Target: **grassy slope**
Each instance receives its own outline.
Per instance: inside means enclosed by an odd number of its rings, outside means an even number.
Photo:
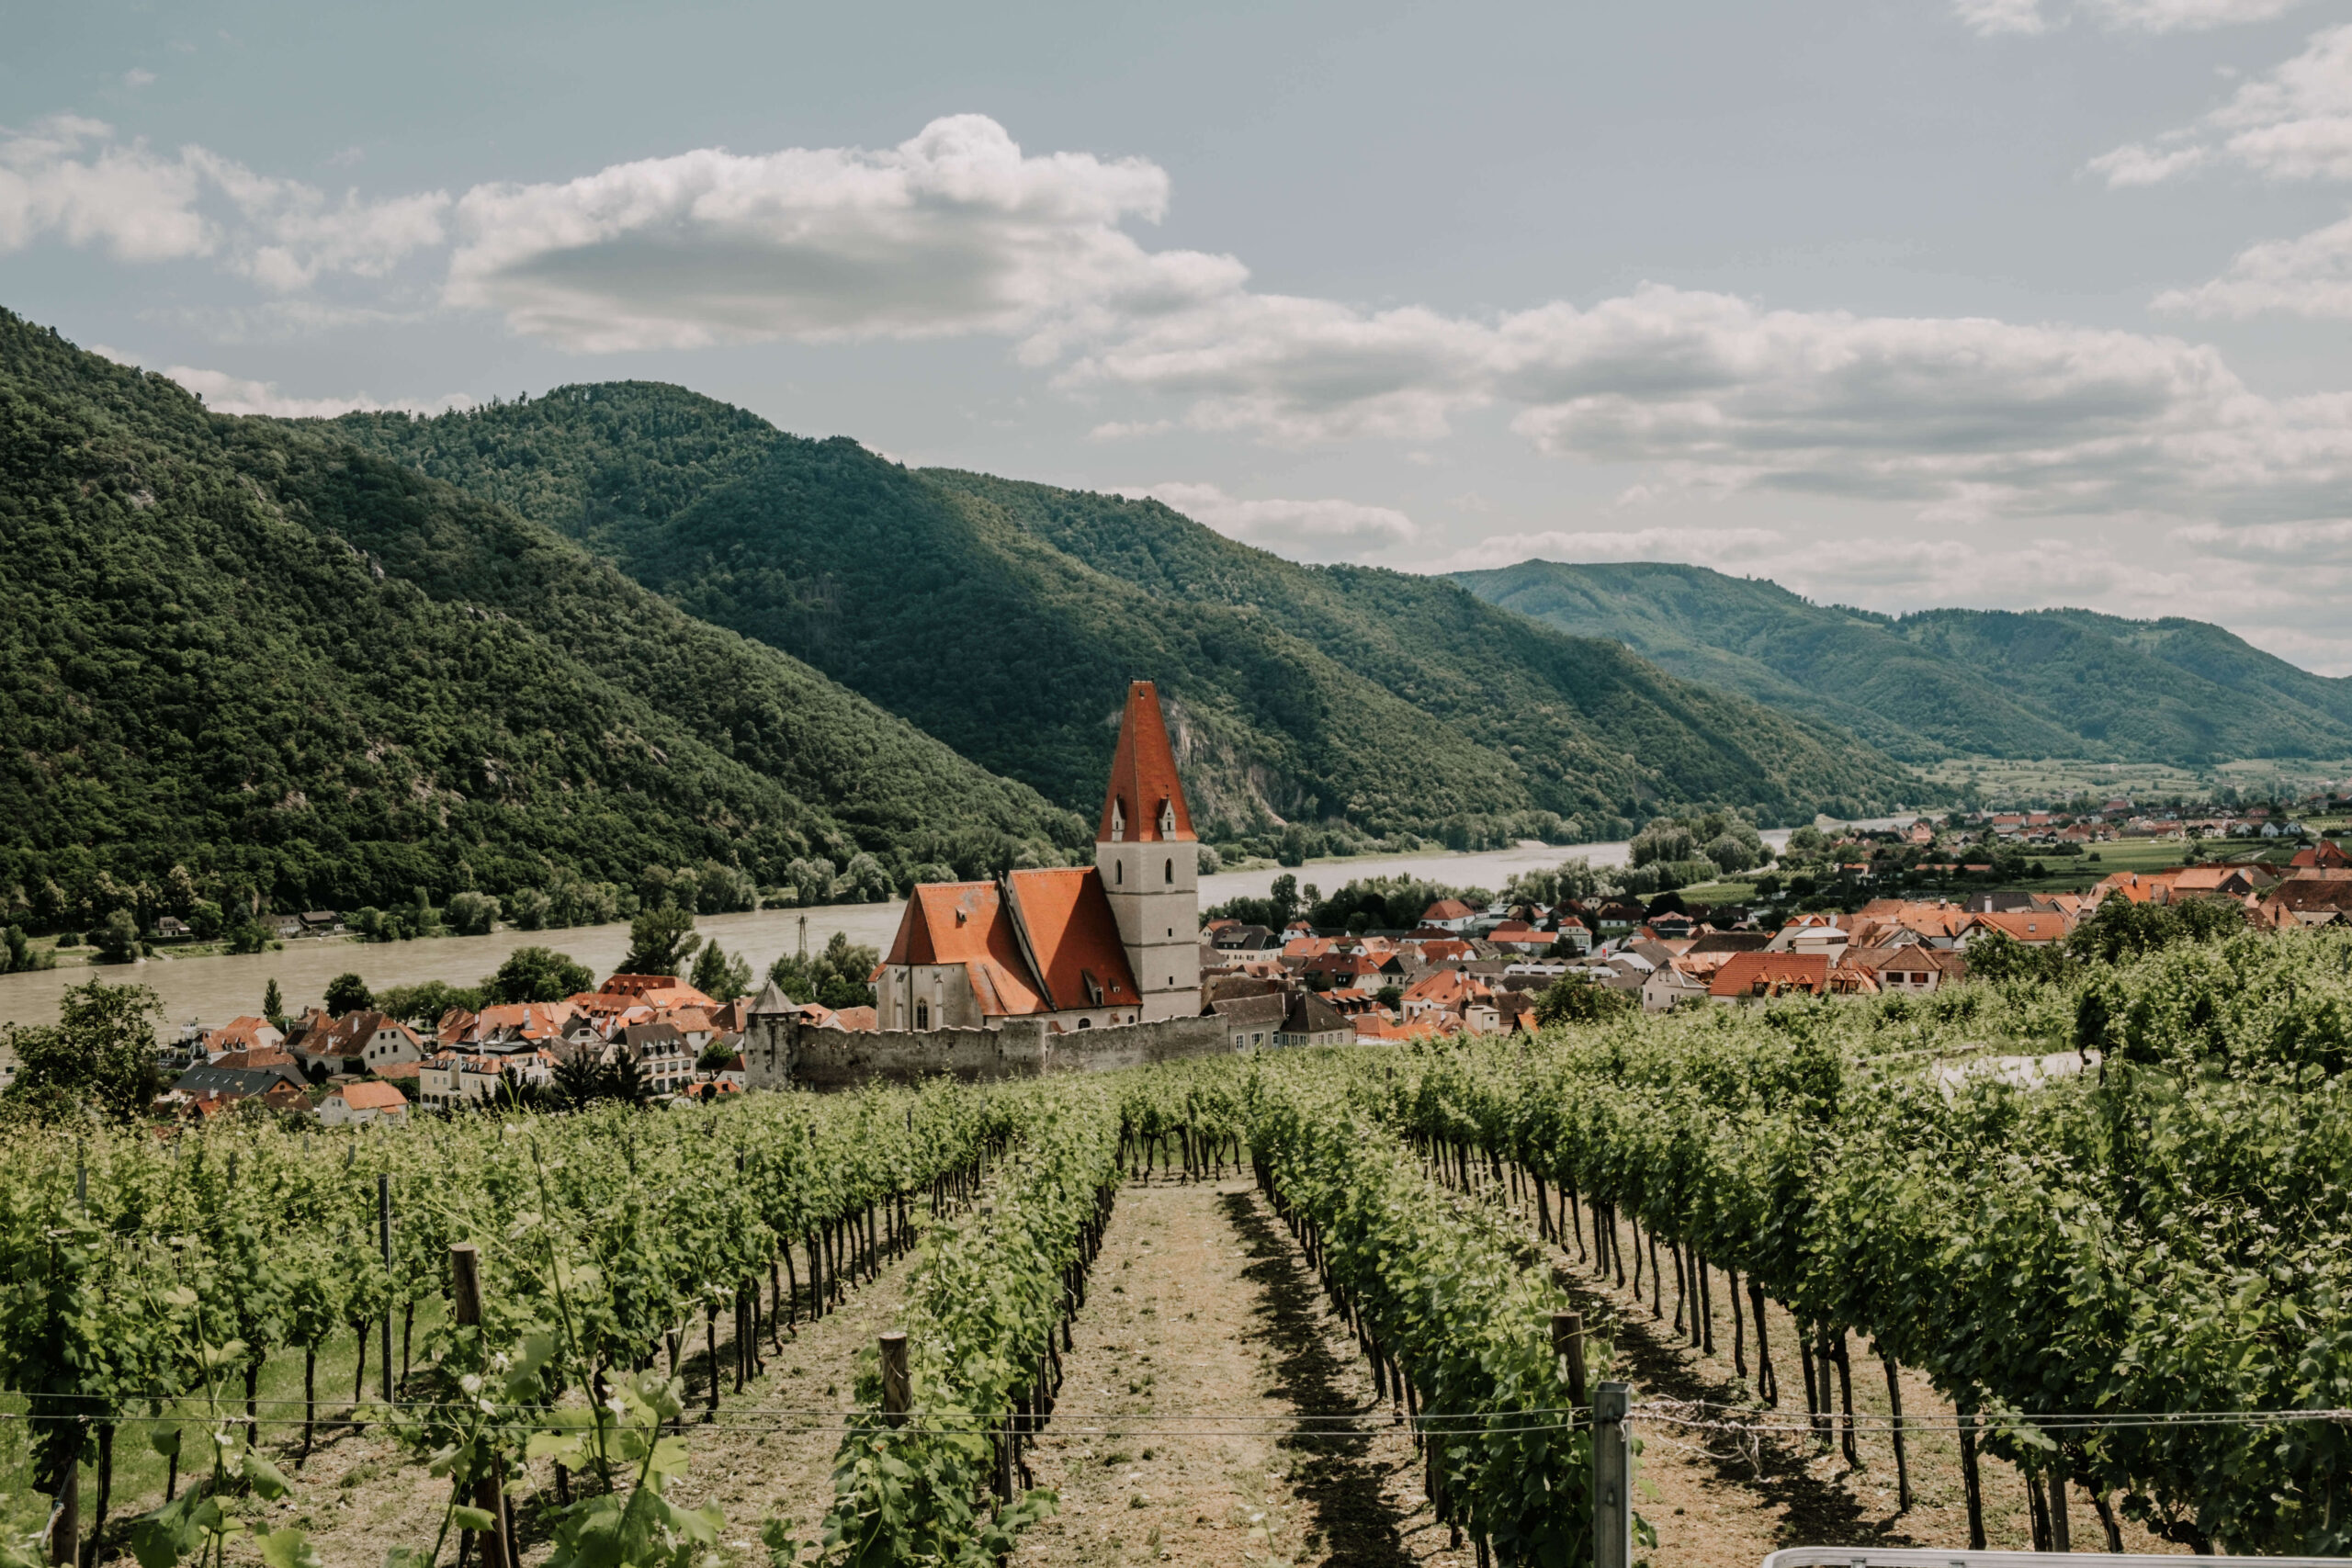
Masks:
[[[2221,628],[2192,621],[2134,622],[2074,610],[2019,613],[1942,610],[1894,618],[1810,603],[1770,582],[1673,564],[1574,565],[1532,561],[1456,578],[1482,598],[1571,631],[1616,638],[1681,674],[1730,685],[1768,704],[1839,722],[1897,755],[1917,760],[1961,753],[2011,757],[2056,756],[2200,761],[2225,756],[2340,755],[2352,739],[2352,682],[2312,675],[2253,648]]]
[[[51,333],[0,314],[0,894],[53,880],[76,897],[97,874],[152,883],[181,863],[220,892],[258,886],[286,905],[388,902],[412,890],[541,886],[559,871],[632,884],[644,865],[718,859],[755,869],[794,853],[886,847],[911,829],[1069,837],[1071,818],[778,652],[693,620],[544,528],[319,434],[210,414],[175,385],[75,350]]]
[[[1800,814],[1830,798],[1897,799],[1917,787],[1866,748],[1677,681],[1613,647],[1561,637],[1489,610],[1451,586],[1387,573],[1307,570],[1238,546],[1159,506],[949,472],[908,472],[846,440],[802,441],[681,389],[624,382],[430,421],[353,415],[336,423],[345,434],[582,538],[693,613],[788,649],[985,763],[1072,806],[1091,807],[1099,789],[1108,726],[1129,677],[1154,677],[1172,697],[1202,816],[1343,815],[1373,828],[1427,828],[1452,818],[1550,810],[1595,823],[1663,801],[1730,800]]]

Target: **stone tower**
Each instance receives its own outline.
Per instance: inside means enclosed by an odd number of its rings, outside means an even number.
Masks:
[[[1096,864],[1141,997],[1141,1022],[1200,1013],[1197,845],[1155,687],[1149,682],[1135,682],[1128,694],[1098,832]]]

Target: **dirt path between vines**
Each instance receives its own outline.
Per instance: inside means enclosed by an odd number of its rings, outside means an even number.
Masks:
[[[1860,1466],[1849,1467],[1838,1447],[1824,1449],[1799,1434],[1765,1437],[1752,1452],[1736,1439],[1652,1422],[1635,1425],[1645,1449],[1637,1463],[1637,1509],[1658,1531],[1658,1568],[1754,1568],[1772,1550],[1801,1545],[1964,1550],[1969,1525],[1952,1410],[1923,1376],[1905,1368],[1899,1377],[1905,1420],[1926,1423],[1905,1433],[1914,1506],[1900,1512],[1891,1433],[1863,1428],[1856,1437]],[[1666,1253],[1659,1315],[1654,1315],[1646,1246],[1640,1300],[1632,1292],[1633,1232],[1621,1221],[1618,1233],[1629,1271],[1623,1290],[1579,1261],[1575,1239],[1551,1255],[1565,1258],[1569,1290],[1594,1329],[1615,1344],[1619,1374],[1634,1384],[1636,1403],[1645,1397],[1714,1402],[1742,1401],[1758,1371],[1753,1322],[1744,1335],[1748,1380],[1735,1369],[1731,1305],[1720,1270],[1711,1275],[1714,1353],[1694,1349],[1678,1329],[1674,1264]],[[2031,1550],[2025,1477],[2016,1467],[1985,1454],[1979,1461],[1988,1549]],[[1770,1303],[1765,1325],[1781,1391],[1776,1421],[1802,1424],[1806,1414],[1794,1322],[1775,1303]],[[1882,1366],[1865,1337],[1848,1337],[1856,1414],[1884,1416],[1891,1411]],[[2075,1551],[2105,1551],[2106,1536],[2089,1497],[2077,1487],[2069,1495],[2068,1517]],[[2182,1552],[2127,1520],[2122,1525],[2124,1550],[2134,1552]]]
[[[715,1424],[702,1418],[707,1382],[701,1355],[690,1356],[685,1368],[691,1409],[684,1431],[693,1463],[670,1495],[686,1506],[716,1502],[727,1521],[720,1536],[728,1558],[741,1564],[766,1561],[758,1542],[762,1523],[771,1516],[790,1518],[806,1543],[832,1503],[831,1461],[842,1438],[838,1415],[777,1416],[766,1411],[844,1412],[852,1408],[857,1356],[899,1318],[913,1259],[910,1256],[885,1263],[876,1282],[858,1285],[829,1316],[785,1332],[781,1348],[766,1349],[767,1371],[737,1394],[732,1386],[733,1350],[728,1318],[720,1320],[721,1405]],[[294,1495],[268,1520],[273,1527],[294,1522],[311,1531],[321,1555],[331,1565],[380,1564],[393,1544],[430,1547],[447,1499],[447,1486],[377,1434],[345,1434],[322,1447],[296,1480]],[[552,1555],[544,1516],[531,1498],[515,1504],[526,1568]],[[545,1464],[533,1467],[535,1483],[548,1486],[551,1475]],[[454,1534],[439,1562],[456,1562]]]
[[[1061,1512],[1024,1535],[1013,1560],[1024,1568],[1148,1563],[1345,1565],[1349,1568],[1468,1568],[1471,1549],[1449,1550],[1447,1530],[1429,1514],[1419,1459],[1403,1429],[1379,1426],[1372,1435],[1306,1438],[1283,1435],[1279,1418],[1375,1410],[1369,1374],[1288,1234],[1245,1178],[1188,1185],[1163,1180],[1122,1189],[1074,1333],[1056,1418],[1038,1440],[1032,1461],[1038,1483],[1060,1491]],[[1179,1420],[1209,1412],[1239,1417],[1222,1424]]]

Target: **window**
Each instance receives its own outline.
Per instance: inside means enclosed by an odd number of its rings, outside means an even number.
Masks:
[[[1123,885],[1124,879],[1124,862],[1114,862],[1114,883]]]
[[[930,1010],[927,1001],[917,1001],[915,1008],[915,1029],[920,1030],[928,1030],[930,1026]]]
[[[1172,886],[1174,880],[1173,874],[1173,861],[1170,857],[1165,862],[1164,877],[1165,883]]]
[[[1088,1018],[1082,1018],[1079,1020],[1077,1027],[1081,1030],[1091,1029],[1093,1021]]]

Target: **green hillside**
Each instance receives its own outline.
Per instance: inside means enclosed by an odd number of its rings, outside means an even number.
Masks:
[[[944,471],[908,471],[844,439],[808,441],[675,387],[627,383],[560,389],[543,398],[435,418],[347,415],[331,429],[574,536],[691,613],[789,651],[998,772],[1081,810],[1098,800],[1111,726],[1130,677],[1156,678],[1170,701],[1198,818],[1240,830],[1279,818],[1341,818],[1374,830],[1604,832],[1668,804],[1719,801],[1784,817],[1910,798],[1919,786],[1884,758],[1842,735],[1673,678],[1611,644],[1561,636],[1488,608],[1452,584],[1393,573],[1304,568],[1233,542],[1159,505]]]
[[[0,312],[0,899],[52,923],[82,920],[135,897],[153,914],[175,865],[210,899],[346,908],[475,887],[494,894],[586,878],[634,888],[646,866],[720,864],[773,882],[793,858],[876,852],[903,870],[910,854],[1014,854],[1020,843],[1081,842],[1084,824],[773,649],[699,622],[542,526],[309,428],[213,415],[173,383],[76,350],[51,333]]]
[[[2205,762],[2228,758],[2336,756],[2352,750],[2352,681],[2312,675],[2214,626],[2179,618],[2141,623],[2073,609],[2015,613],[1943,609],[1898,617],[1813,604],[1770,582],[1666,563],[1577,565],[1531,561],[1454,578],[1482,599],[1577,635],[1613,638],[1679,674],[1843,726],[1894,755],[1918,761],[1955,754]]]

